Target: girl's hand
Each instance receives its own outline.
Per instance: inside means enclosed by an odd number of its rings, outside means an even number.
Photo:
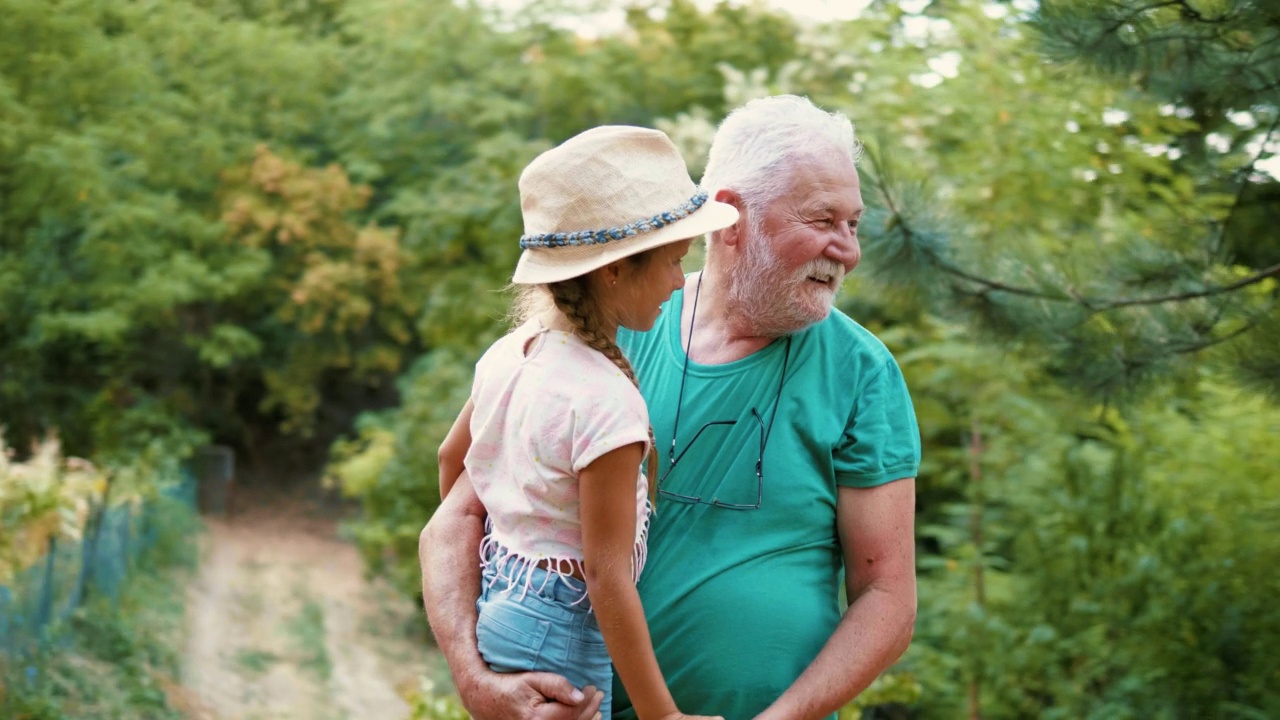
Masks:
[[[725,720],[720,716],[711,716],[689,715],[677,711],[663,717],[662,720]]]

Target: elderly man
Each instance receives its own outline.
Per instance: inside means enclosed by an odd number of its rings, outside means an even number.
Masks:
[[[660,666],[681,710],[735,720],[823,718],[851,700],[902,654],[911,638],[916,606],[913,527],[914,485],[921,450],[912,405],[898,366],[882,342],[832,306],[843,279],[859,262],[858,223],[863,212],[853,127],[843,115],[825,113],[801,97],[785,96],[755,100],[728,116],[716,134],[702,186],[739,210],[739,221],[709,237],[705,268],[671,298],[653,331],[619,334],[618,340],[635,365],[662,455],[647,566],[638,586]],[[427,613],[467,709],[482,720],[509,718],[588,719],[595,715],[599,697],[546,673],[503,675],[490,672],[476,650],[477,547],[483,532],[483,512],[464,476],[422,533],[421,552]],[[620,684],[615,683],[614,718],[635,717]],[[842,615],[838,595],[842,578],[849,603]]]

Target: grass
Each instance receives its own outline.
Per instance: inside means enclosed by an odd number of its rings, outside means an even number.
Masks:
[[[328,680],[332,672],[332,666],[325,642],[325,620],[323,607],[313,599],[307,597],[298,613],[288,625],[298,656],[298,666],[315,673],[322,680]]]
[[[236,659],[236,665],[250,675],[259,676],[266,673],[281,658],[272,651],[243,649],[238,652]]]

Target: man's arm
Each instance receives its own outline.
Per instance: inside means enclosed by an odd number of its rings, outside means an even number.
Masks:
[[[459,695],[468,712],[478,720],[597,720],[602,694],[589,687],[579,691],[566,678],[550,673],[497,674],[491,671],[478,652],[475,631],[480,581],[478,550],[484,531],[485,510],[464,472],[420,535],[419,554],[423,577],[424,604],[433,635],[447,660]]]
[[[758,717],[767,720],[812,720],[830,715],[866,689],[876,677],[896,661],[910,644],[916,613],[916,591],[914,547],[915,478],[905,478],[872,488],[838,488],[837,523],[846,573],[846,586],[850,605],[829,641],[792,686]]]

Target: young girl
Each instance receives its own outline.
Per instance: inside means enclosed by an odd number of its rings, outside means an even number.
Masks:
[[[640,720],[672,719],[681,717],[657,664],[635,584],[643,567],[651,495],[640,465],[647,456],[653,478],[653,439],[646,408],[630,365],[614,341],[619,326],[645,332],[655,324],[662,303],[685,282],[680,262],[694,238],[736,222],[737,210],[710,199],[694,185],[674,144],[660,131],[614,126],[592,129],[539,156],[524,170],[519,183],[526,235],[513,281],[522,288],[514,313],[518,327],[491,347],[477,363],[472,395],[439,451],[442,496],[464,470],[488,514],[487,535],[482,546],[482,583],[476,631],[479,651],[491,668],[499,672],[552,671],[580,686],[593,685],[605,692],[600,715],[610,718],[611,659]]]

